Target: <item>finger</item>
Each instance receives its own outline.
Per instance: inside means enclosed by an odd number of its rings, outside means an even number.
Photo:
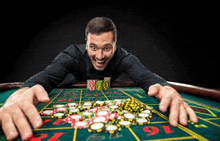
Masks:
[[[16,110],[16,111],[12,113],[12,115],[13,121],[17,128],[21,136],[22,140],[24,140],[30,138],[32,135],[32,131],[30,126],[26,118],[22,112],[21,110]]]
[[[48,94],[45,90],[41,85],[36,85],[33,87],[33,91],[36,97],[39,102],[49,102],[50,101],[50,97],[49,99]]]
[[[160,111],[165,112],[166,112],[167,109],[171,102],[171,98],[172,100],[171,95],[170,93],[165,93],[168,91],[161,91],[165,94],[164,95],[161,100],[159,107]]]
[[[187,113],[185,108],[184,105],[181,105],[180,108],[180,113],[179,118],[180,124],[184,125],[185,127],[187,124]]]
[[[195,123],[199,122],[198,121],[198,118],[194,111],[188,104],[184,102],[184,105],[187,112],[191,121]]]
[[[151,85],[149,88],[148,93],[149,96],[153,96],[159,92],[160,88],[161,85],[159,84],[153,84],[155,85]]]
[[[36,108],[33,104],[29,103],[24,103],[26,104],[21,107],[21,108],[24,113],[27,117],[33,126],[35,128],[39,128],[42,124],[42,120]]]
[[[177,97],[175,98],[173,98],[172,101],[170,109],[170,114],[169,118],[170,122],[171,125],[176,127],[178,124],[178,120],[180,109],[181,99]]]
[[[18,131],[17,131],[12,119],[9,115],[7,116],[5,115],[3,120],[2,121],[2,129],[4,132],[7,140],[11,140],[16,139],[18,135]]]

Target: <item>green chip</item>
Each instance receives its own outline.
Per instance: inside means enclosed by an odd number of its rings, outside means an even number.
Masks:
[[[103,80],[97,80],[96,85],[96,90],[103,90]]]

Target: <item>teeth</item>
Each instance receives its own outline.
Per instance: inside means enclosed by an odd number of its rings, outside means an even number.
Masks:
[[[103,61],[96,60],[97,63],[104,63],[104,59]]]

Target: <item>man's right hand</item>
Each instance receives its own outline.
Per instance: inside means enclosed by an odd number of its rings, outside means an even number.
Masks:
[[[20,89],[14,93],[8,98],[3,107],[0,108],[0,124],[6,136],[7,140],[11,140],[17,138],[20,133],[20,135],[23,141],[24,140],[29,138],[32,136],[32,132],[31,127],[29,123],[30,122],[34,128],[39,128],[42,124],[42,120],[35,106],[38,102],[49,102],[50,100],[48,96],[48,94],[45,90],[41,85],[36,85],[34,86],[28,89],[28,87]]]

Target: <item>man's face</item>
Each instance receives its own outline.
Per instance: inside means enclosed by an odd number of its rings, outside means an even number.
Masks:
[[[112,57],[116,49],[116,44],[117,43],[113,42],[113,34],[110,30],[109,32],[105,32],[99,35],[89,33],[87,37],[87,48],[88,54],[95,69],[99,71],[100,71],[104,70],[108,63]]]

